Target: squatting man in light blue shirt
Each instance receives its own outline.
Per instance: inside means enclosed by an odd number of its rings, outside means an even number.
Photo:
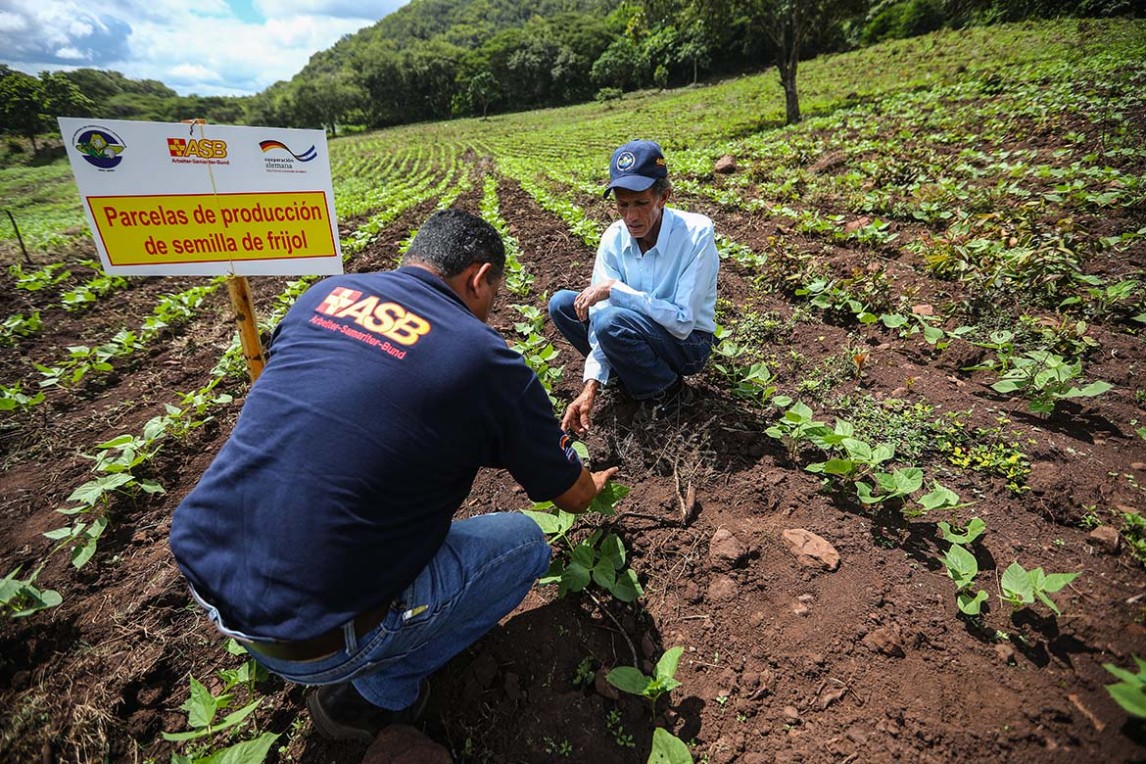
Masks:
[[[603,194],[613,194],[621,219],[611,224],[600,241],[590,286],[582,291],[560,290],[550,301],[549,312],[558,330],[585,358],[583,390],[565,411],[561,426],[581,434],[588,430],[598,390],[615,376],[634,399],[650,407],[653,418],[664,419],[677,415],[688,395],[682,377],[700,372],[710,355],[713,343],[718,261],[712,221],[708,217],[667,207],[672,189],[664,156],[657,142],[636,139],[615,150],[610,165],[610,181]]]

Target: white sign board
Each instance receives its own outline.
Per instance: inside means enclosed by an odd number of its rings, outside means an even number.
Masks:
[[[318,130],[59,118],[60,129],[98,251],[106,273],[124,275],[325,275],[343,272],[325,132]]]

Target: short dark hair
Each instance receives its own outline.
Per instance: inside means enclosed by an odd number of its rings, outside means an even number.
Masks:
[[[650,188],[658,199],[664,197],[668,192],[672,190],[672,182],[667,178],[657,178]]]
[[[403,260],[402,264],[420,263],[430,266],[443,278],[452,278],[473,263],[491,263],[494,278],[498,278],[503,274],[505,265],[505,249],[503,240],[497,230],[482,218],[460,209],[452,208],[436,212],[428,218],[418,231]]]

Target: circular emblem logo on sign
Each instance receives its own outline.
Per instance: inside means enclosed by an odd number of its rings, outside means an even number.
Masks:
[[[635,164],[635,155],[631,152],[624,152],[617,157],[616,164],[618,170],[625,171],[632,169]]]
[[[80,129],[73,137],[73,145],[88,163],[103,169],[112,169],[122,161],[122,154],[126,147],[123,141],[115,134],[105,128],[93,126],[89,126]]]

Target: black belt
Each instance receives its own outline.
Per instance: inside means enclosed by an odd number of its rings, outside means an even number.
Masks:
[[[299,641],[258,642],[238,639],[237,641],[249,650],[258,654],[275,659],[291,661],[311,661],[329,657],[345,647],[344,631],[341,626],[312,638]],[[377,608],[363,612],[354,619],[353,626],[356,638],[360,638],[380,624],[391,607],[389,603]]]

